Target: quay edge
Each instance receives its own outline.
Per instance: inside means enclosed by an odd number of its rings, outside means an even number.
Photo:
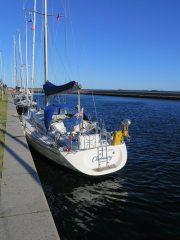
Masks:
[[[28,146],[24,134],[12,97],[9,94],[8,100],[6,132],[5,133],[5,142],[4,149],[3,166],[5,169],[2,173],[1,191],[0,198],[0,240],[12,240],[16,239],[21,240],[37,239],[54,240],[58,240],[60,239],[45,196],[39,179],[37,171],[35,166]]]

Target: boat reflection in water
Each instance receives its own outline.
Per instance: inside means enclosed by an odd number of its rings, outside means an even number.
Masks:
[[[32,155],[35,162],[42,185],[52,214],[58,231],[60,235],[61,239],[75,239],[81,237],[89,239],[94,236],[99,235],[98,231],[101,231],[103,226],[110,225],[121,222],[121,213],[128,198],[128,193],[123,188],[124,179],[116,178],[112,175],[100,177],[97,180],[92,177],[86,177],[80,173],[75,173],[74,171],[55,165],[48,161],[41,160],[42,156],[32,150]],[[112,234],[109,227],[104,230],[103,235],[111,236]]]

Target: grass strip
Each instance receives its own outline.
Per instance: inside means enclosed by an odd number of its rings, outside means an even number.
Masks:
[[[0,110],[0,190],[1,188],[1,184],[2,174],[3,169],[4,171],[3,164],[4,147],[5,136],[6,124],[7,114],[6,110],[7,112],[8,98],[8,94],[7,94],[3,96],[3,101],[1,95],[0,97],[0,107],[1,105]],[[0,88],[0,92],[1,94],[1,90]]]

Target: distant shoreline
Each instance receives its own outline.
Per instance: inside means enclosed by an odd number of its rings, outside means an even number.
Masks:
[[[174,100],[180,100],[180,92],[175,92],[157,91],[145,91],[121,90],[93,90],[93,94],[96,95],[113,96],[128,97],[145,98],[161,99]],[[92,91],[90,90],[81,90],[81,94],[92,94]]]
[[[174,100],[180,100],[180,90],[179,92],[171,91],[159,91],[153,90],[149,91],[145,90],[139,91],[141,90],[93,90],[93,94],[95,95],[112,96],[128,97],[143,98],[159,99]],[[81,89],[80,92],[81,94],[90,95],[92,94],[92,91],[88,89]],[[36,89],[38,88],[34,89],[34,92],[37,93],[39,92],[42,93],[44,92],[43,89]],[[30,87],[29,90],[31,91]]]

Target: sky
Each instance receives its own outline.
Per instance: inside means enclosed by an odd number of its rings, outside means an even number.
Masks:
[[[58,21],[56,16],[48,16],[48,80],[58,85],[69,81],[80,81],[83,89],[109,89],[116,90],[120,89],[127,90],[149,90],[180,91],[180,0],[67,0],[47,0],[48,4],[48,15],[64,15]],[[27,15],[28,22],[34,15],[29,15],[29,11],[23,10],[23,6],[28,9],[34,10],[34,0],[18,0],[14,1],[10,0],[0,0],[0,46],[2,61],[2,74],[0,69],[0,77],[10,88],[12,85],[12,68],[15,76],[13,33],[16,41],[16,50],[18,87],[20,84],[20,62],[19,57],[18,34],[17,28],[20,28],[24,82],[26,79],[25,66],[25,15]],[[44,82],[43,49],[43,41],[42,14],[36,14],[35,69],[35,87],[42,87]],[[27,22],[28,62],[28,84],[31,88],[32,54],[32,50],[33,30],[31,30],[32,23]],[[37,6],[36,11],[43,12],[43,1],[37,0]],[[65,51],[67,56],[65,59]]]

